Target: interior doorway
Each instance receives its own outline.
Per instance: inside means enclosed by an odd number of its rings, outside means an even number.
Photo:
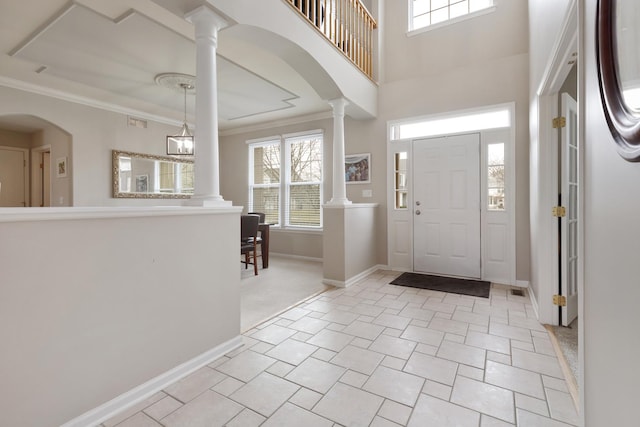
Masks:
[[[431,274],[479,279],[481,274],[480,254],[481,250],[480,219],[480,135],[476,133],[414,140],[413,144],[414,232],[414,270]]]
[[[0,207],[26,207],[28,204],[28,149],[12,147],[0,147]]]
[[[51,207],[51,187],[52,183],[51,174],[51,149],[50,145],[40,146],[31,150],[31,170],[32,187],[31,196],[32,206],[43,207]]]

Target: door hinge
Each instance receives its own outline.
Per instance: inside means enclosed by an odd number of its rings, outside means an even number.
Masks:
[[[553,295],[553,304],[561,307],[565,307],[566,305],[566,296],[560,295]]]
[[[42,170],[43,168],[43,163],[40,163],[39,166]]]
[[[562,128],[566,126],[566,118],[561,116],[561,117],[554,118],[552,121],[552,124],[553,128]]]
[[[554,206],[552,209],[552,215],[555,217],[563,217],[566,215],[566,211],[565,207],[561,206]]]

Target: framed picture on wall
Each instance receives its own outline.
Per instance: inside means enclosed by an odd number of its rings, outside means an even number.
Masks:
[[[362,154],[351,154],[345,156],[345,180],[347,184],[353,183],[357,183],[361,184],[370,183],[371,171],[371,153],[364,153]]]
[[[136,175],[135,182],[135,192],[140,193],[144,193],[148,192],[148,180],[149,176],[147,175]]]
[[[67,176],[67,157],[61,157],[56,159],[56,177],[58,178],[62,178]]]

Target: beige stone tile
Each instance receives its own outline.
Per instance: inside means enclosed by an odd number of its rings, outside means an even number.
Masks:
[[[415,352],[414,352],[409,359],[403,370],[403,371],[417,375],[429,380],[431,380],[448,385],[453,385],[458,367],[457,363],[447,360]]]
[[[175,411],[162,420],[163,425],[167,427],[182,427],[186,426],[195,427],[222,427],[244,409],[242,406],[223,396],[210,390],[208,390]]]
[[[161,427],[161,425],[150,417],[145,414],[141,412],[139,412],[134,415],[128,418],[121,423],[116,426],[120,427]]]
[[[333,427],[333,422],[327,419],[299,407],[286,402],[285,404],[276,411],[262,426],[267,427]]]
[[[276,359],[248,350],[216,368],[217,370],[242,381],[246,383],[276,362]]]
[[[391,421],[400,425],[406,425],[412,410],[412,407],[403,405],[399,403],[395,402],[391,400],[385,400],[383,404],[378,413],[379,416]]]
[[[299,386],[276,376],[264,372],[259,375],[232,394],[230,398],[239,403],[266,417],[270,416],[285,402],[298,391]]]
[[[285,377],[288,380],[305,387],[321,393],[326,393],[338,380],[346,371],[346,369],[314,358],[309,358],[303,362]]]
[[[245,409],[225,425],[225,427],[257,427],[261,425],[266,419],[265,417],[249,409]]]
[[[498,363],[491,361],[487,361],[486,368],[485,381],[488,383],[534,397],[541,399],[545,399],[545,394],[542,381],[540,374],[530,371]]]
[[[272,357],[293,365],[297,365],[312,354],[319,348],[316,346],[291,339],[287,339],[264,354],[267,356]]]
[[[479,368],[483,368],[485,363],[486,351],[482,349],[444,340],[437,353],[438,358],[446,359]]]
[[[416,343],[412,341],[400,338],[397,338],[385,335],[381,335],[370,345],[369,350],[375,351],[384,354],[403,359],[408,359],[411,354],[416,347]]]
[[[156,420],[160,420],[182,406],[182,403],[175,399],[170,396],[168,396],[150,406],[145,409],[144,412],[151,417]]]
[[[450,427],[478,427],[480,420],[480,413],[439,399],[425,394],[421,394],[409,420],[408,427],[423,427],[427,426]]]
[[[220,382],[226,378],[226,375],[206,366],[197,370],[191,374],[177,382],[167,387],[164,391],[175,398],[184,403],[188,402],[197,396]]]
[[[328,349],[337,352],[341,350],[352,341],[354,337],[341,332],[330,331],[325,329],[321,331],[313,337],[307,341],[307,343]]]
[[[345,426],[368,426],[376,415],[384,400],[382,397],[367,392],[341,383],[336,383],[331,389],[318,403],[314,408],[314,412],[333,421]]]
[[[513,392],[502,388],[493,386],[482,382],[459,376],[456,378],[451,397],[451,402],[508,422],[515,423],[514,409],[515,411]]]
[[[289,402],[308,410],[311,410],[316,404],[323,396],[322,394],[306,388],[302,387],[289,399]]]
[[[354,346],[348,345],[333,358],[331,359],[331,363],[346,368],[362,373],[366,375],[371,375],[376,368],[385,357],[383,354]]]
[[[425,379],[420,377],[403,372],[380,366],[375,371],[361,389],[384,397],[405,405],[410,406],[414,405],[423,386]]]
[[[367,375],[357,372],[349,370],[338,380],[341,382],[352,386],[360,389],[369,378]]]

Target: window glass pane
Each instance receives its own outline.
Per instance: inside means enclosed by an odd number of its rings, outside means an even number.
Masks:
[[[280,222],[279,218],[280,196],[280,186],[274,187],[254,187],[252,190],[252,202],[248,210],[252,212],[261,212],[265,213],[265,222],[273,224],[279,224]]]
[[[443,8],[441,9],[435,10],[430,14],[432,15],[431,20],[431,24],[434,24],[445,21],[449,19],[449,13],[448,8]]]
[[[168,162],[160,162],[159,176],[160,184],[160,191],[173,191],[175,183],[174,180],[174,173],[173,164]]]
[[[469,13],[469,9],[468,0],[464,0],[456,3],[452,3],[450,7],[450,19],[452,19]]]
[[[446,8],[448,5],[449,0],[432,0],[431,3],[431,9],[432,11],[443,8]]]
[[[470,4],[470,12],[474,12],[493,6],[493,0],[469,0]]]
[[[428,13],[423,15],[418,16],[413,19],[413,29],[422,28],[427,26],[431,24],[431,15],[432,14]]]
[[[289,217],[288,224],[294,226],[318,227],[321,225],[320,218],[320,184],[313,184],[311,185],[291,185],[289,197]]]
[[[280,183],[280,145],[279,144],[273,144],[253,147],[253,158],[254,162],[253,167],[253,184],[263,184]]]
[[[290,143],[290,156],[289,156],[291,167],[291,182],[318,182],[322,180],[322,138],[314,137],[305,140],[295,141]]]
[[[497,144],[488,144],[488,165],[504,165],[504,143]]]
[[[413,16],[415,17],[421,15],[430,11],[430,0],[413,0]]]
[[[505,210],[505,174],[504,157],[505,159],[504,143],[497,143],[495,144],[488,144],[487,149],[487,155],[488,171],[487,175],[488,197],[487,202],[489,210]]]
[[[195,169],[193,164],[183,163],[185,164],[180,164],[181,184],[182,191],[186,193],[193,193],[194,189]]]
[[[397,209],[407,209],[407,203],[406,205],[407,197],[407,152],[398,152],[394,154],[395,175],[394,173],[395,207]]]
[[[412,12],[410,26],[410,31],[459,17],[488,8],[493,6],[493,0],[431,0],[430,2],[426,0],[408,0],[412,2]]]

